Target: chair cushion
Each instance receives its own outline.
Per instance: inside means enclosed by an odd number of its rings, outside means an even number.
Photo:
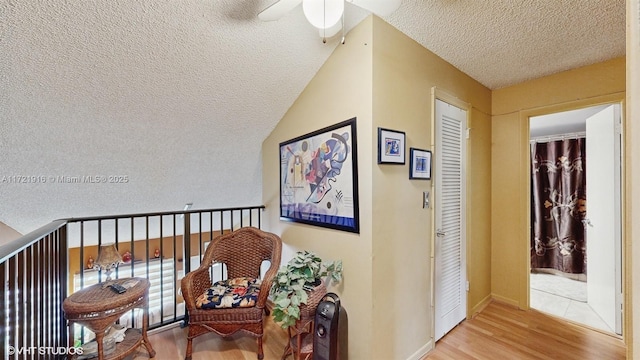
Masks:
[[[260,290],[261,280],[245,277],[217,281],[212,287],[208,289],[196,299],[196,307],[200,309],[215,309],[224,308],[251,307],[255,306]]]

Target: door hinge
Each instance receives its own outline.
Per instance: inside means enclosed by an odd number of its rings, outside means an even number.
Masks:
[[[466,130],[466,139],[469,139],[470,137],[470,130],[472,129],[468,128]]]
[[[466,281],[466,291],[468,292],[470,289],[470,285],[469,281]]]

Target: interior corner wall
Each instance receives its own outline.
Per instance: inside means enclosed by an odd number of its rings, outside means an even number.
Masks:
[[[528,303],[529,219],[529,140],[528,136],[529,128],[527,113],[548,111],[547,113],[596,104],[605,99],[623,99],[625,90],[625,58],[622,57],[540,78],[492,92],[492,145],[491,226],[492,246],[491,255],[491,271],[492,297],[522,308],[528,308]]]
[[[431,190],[431,181],[409,179],[409,147],[432,150],[431,136],[432,112],[431,88],[436,87],[472,105],[468,125],[472,129],[468,147],[468,209],[467,270],[470,287],[468,295],[468,314],[490,296],[490,221],[491,117],[491,91],[379,18],[373,16],[373,125],[371,154],[373,206],[372,232],[373,310],[373,359],[418,359],[432,346],[431,285],[431,236],[434,232],[431,222],[432,208],[422,209],[422,192]],[[377,164],[377,127],[403,131],[406,135],[406,163],[402,165]]]
[[[366,19],[347,35],[346,44],[337,48],[263,144],[263,201],[266,206],[264,228],[281,236],[285,245],[283,263],[298,249],[307,249],[316,252],[324,259],[342,259],[344,264],[344,282],[335,291],[340,297],[348,315],[349,331],[349,359],[419,359],[432,345],[430,242],[432,230],[430,209],[421,209],[422,192],[431,188],[431,181],[409,180],[409,160],[403,165],[377,165],[377,127],[384,127],[405,131],[407,147],[431,149],[431,88],[435,86],[472,105],[469,118],[472,136],[469,141],[468,215],[468,277],[471,289],[468,295],[468,309],[469,313],[490,296],[490,215],[491,91],[375,16]],[[356,116],[359,176],[360,234],[352,234],[279,220],[279,143]]]
[[[311,250],[325,260],[343,260],[343,281],[337,288],[329,290],[338,294],[348,317],[348,359],[375,359],[372,350],[372,321],[371,317],[373,297],[371,282],[372,196],[371,182],[372,152],[372,60],[371,51],[372,21],[369,17],[348,33],[346,43],[338,46],[262,145],[263,175],[263,202],[266,206],[263,228],[280,235],[283,241],[283,263],[287,262],[296,250]],[[357,118],[356,133],[360,220],[360,233],[356,234],[301,224],[281,221],[279,217],[279,143],[343,121],[353,117]]]

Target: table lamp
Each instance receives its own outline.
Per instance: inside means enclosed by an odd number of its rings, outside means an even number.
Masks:
[[[110,277],[112,269],[116,268],[119,264],[123,263],[122,258],[118,252],[115,243],[108,243],[100,246],[99,253],[97,258],[94,262],[94,269],[99,271],[106,270],[107,277],[103,285],[103,288],[107,286],[109,281],[111,281],[111,277]]]

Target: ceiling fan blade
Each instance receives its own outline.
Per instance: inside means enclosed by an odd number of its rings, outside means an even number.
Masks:
[[[271,5],[264,10],[258,14],[258,18],[263,21],[274,21],[279,19],[300,4],[303,0],[280,0]]]
[[[347,0],[355,5],[367,10],[379,16],[385,16],[389,15],[399,8],[402,0]]]

